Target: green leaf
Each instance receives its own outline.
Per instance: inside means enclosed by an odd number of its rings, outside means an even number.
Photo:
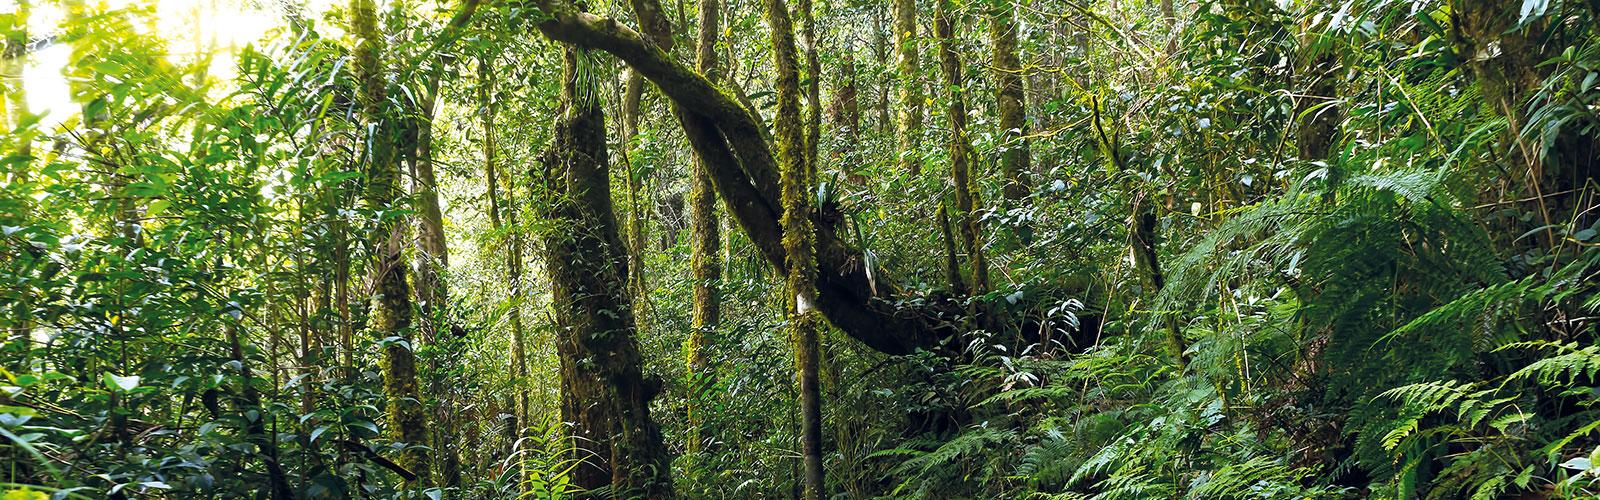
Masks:
[[[137,376],[121,376],[108,372],[103,375],[102,380],[108,389],[119,392],[128,392],[138,387],[141,381],[141,377]]]

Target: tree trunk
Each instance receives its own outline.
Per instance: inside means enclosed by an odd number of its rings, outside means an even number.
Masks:
[[[1013,206],[1017,206],[1031,191],[1031,159],[1028,135],[1029,129],[1026,119],[1026,97],[1023,90],[1021,67],[1018,51],[1018,29],[1014,17],[1014,8],[1008,1],[991,8],[989,17],[993,72],[996,91],[997,118],[1000,131],[1000,169],[1005,178],[1003,197]]]
[[[670,497],[669,458],[660,433],[649,414],[649,403],[660,390],[660,381],[645,378],[626,284],[627,262],[611,203],[604,119],[592,81],[580,81],[579,64],[596,64],[583,59],[582,48],[565,46],[561,119],[557,122],[552,149],[545,155],[551,220],[559,227],[543,233],[546,261],[557,320],[557,345],[562,383],[562,417],[571,424],[576,447],[597,453],[576,453],[572,479],[576,485],[589,490],[609,486],[616,497]]]
[[[882,21],[883,17],[875,10],[882,7],[875,4],[872,17],[873,33],[871,49],[877,68],[885,68],[889,66],[889,47],[892,36],[889,32],[891,27]],[[888,135],[892,133],[895,125],[889,111],[890,95],[892,84],[887,78],[881,78],[877,81],[876,90],[877,98],[874,103],[877,119],[877,131],[881,134]],[[880,70],[879,75],[884,75]]]
[[[294,497],[287,480],[287,476],[279,460],[276,436],[268,432],[265,425],[268,413],[256,388],[250,362],[245,356],[237,325],[231,323],[224,326],[224,334],[229,344],[231,360],[239,364],[240,376],[243,382],[240,392],[248,410],[257,412],[258,418],[246,419],[245,430],[249,440],[260,447],[260,455],[267,472],[267,488],[268,498],[275,500],[287,500]]]
[[[1154,210],[1154,203],[1141,194],[1134,197],[1129,224],[1131,250],[1137,264],[1145,269],[1150,286],[1150,293],[1152,297],[1164,287],[1165,279],[1158,257],[1158,243],[1156,233],[1158,220]],[[1101,115],[1102,109],[1097,100],[1092,100],[1092,125],[1097,143],[1113,171],[1122,172],[1128,168],[1121,151],[1120,136],[1108,131]],[[1160,314],[1166,327],[1166,341],[1169,352],[1180,371],[1186,369],[1188,362],[1186,354],[1187,343],[1183,336],[1176,318],[1169,314]]]
[[[14,13],[6,18],[10,22],[0,26],[0,34],[5,35],[0,41],[0,129],[4,130],[7,139],[0,146],[14,149],[16,161],[8,165],[9,176],[8,183],[12,190],[31,182],[31,161],[33,134],[31,128],[14,135],[29,114],[24,77],[28,56],[30,7],[29,0],[18,0]],[[0,327],[6,327],[11,333],[10,338],[0,340],[14,342],[24,347],[17,359],[8,361],[4,366],[13,370],[26,371],[31,349],[33,322],[32,292],[26,287],[19,287],[20,307],[12,308],[18,313],[12,324],[0,323]],[[17,193],[23,196],[31,194],[31,187]]]
[[[1526,132],[1531,114],[1529,109],[1554,65],[1542,64],[1555,55],[1546,48],[1560,45],[1545,42],[1553,34],[1549,19],[1534,19],[1519,25],[1519,8],[1526,3],[1510,0],[1457,0],[1450,3],[1452,35],[1467,67],[1477,80],[1486,102],[1510,123],[1502,141],[1509,151],[1509,171],[1527,174],[1522,184],[1537,201],[1541,216],[1536,225],[1544,226],[1548,246],[1561,244],[1552,226],[1574,222],[1581,228],[1599,216],[1579,204],[1590,184],[1600,179],[1597,156],[1600,143],[1594,136],[1585,136],[1576,125],[1569,124],[1557,131]],[[1555,137],[1545,138],[1550,147],[1542,151],[1539,139],[1547,133],[1556,133]]]
[[[716,331],[720,322],[721,279],[722,264],[719,246],[721,241],[719,220],[716,210],[716,195],[711,176],[704,162],[697,154],[692,164],[690,199],[691,268],[693,277],[693,304],[691,330],[685,346],[688,376],[690,380],[688,407],[690,426],[689,450],[698,451],[701,440],[701,416],[698,411],[702,397],[714,381],[708,357],[708,336]],[[716,79],[718,62],[715,47],[720,33],[719,0],[701,0],[698,14],[697,69],[712,79]]]
[[[560,0],[540,0],[539,7],[552,16],[537,26],[550,39],[604,50],[617,56],[654,83],[672,103],[692,147],[709,168],[715,186],[729,210],[761,255],[780,273],[788,274],[784,249],[776,161],[753,113],[704,77],[643,40],[636,32],[615,21],[580,12]],[[958,333],[947,317],[963,308],[956,300],[943,300],[913,305],[900,305],[902,292],[891,274],[883,268],[868,269],[863,254],[842,241],[841,215],[825,209],[813,215],[817,237],[816,307],[838,328],[873,349],[892,355],[907,354],[919,348],[936,348]]]
[[[854,48],[847,48],[842,58],[840,82],[834,92],[834,101],[829,110],[829,119],[838,122],[843,136],[834,152],[835,156],[842,156],[852,151],[859,139],[861,123],[860,102],[855,52]]]
[[[628,207],[628,218],[624,227],[628,253],[628,289],[634,303],[635,322],[640,325],[645,324],[645,313],[649,307],[643,264],[643,255],[646,250],[644,234],[648,201],[641,200],[643,180],[634,167],[631,157],[631,146],[638,129],[640,106],[645,81],[636,71],[628,70],[625,76],[625,87],[621,107],[622,139],[620,149]]]
[[[917,40],[917,16],[915,0],[891,0],[892,5],[897,74],[899,81],[899,95],[898,126],[896,132],[900,168],[916,175],[920,170],[920,138],[922,130],[924,100],[920,78],[919,50]]]
[[[385,337],[382,362],[383,388],[388,407],[388,429],[394,439],[412,445],[428,444],[428,434],[416,376],[416,362],[410,339],[412,325],[410,293],[403,253],[404,227],[391,218],[379,223],[373,242],[373,278],[378,297],[369,322],[374,330]],[[400,168],[397,144],[399,122],[386,109],[387,99],[381,59],[383,40],[377,29],[374,0],[350,0],[351,29],[359,40],[353,52],[353,70],[360,92],[361,118],[372,137],[368,138],[366,204],[373,210],[385,211],[402,198],[399,186]],[[399,464],[425,482],[431,477],[427,451],[420,447],[410,447],[401,454]]]
[[[962,276],[959,257],[954,240],[953,232],[948,215],[947,202],[941,201],[936,218],[940,231],[940,240],[944,258],[944,271],[946,280],[952,294],[963,295],[968,293]]]
[[[794,298],[787,310],[798,371],[801,413],[801,453],[804,464],[804,498],[819,499],[825,497],[821,456],[821,402],[819,382],[819,322],[813,306],[817,292],[814,285],[815,263],[815,241],[811,218],[809,181],[812,177],[806,155],[808,147],[800,106],[802,99],[794,34],[789,9],[785,0],[765,0],[766,14],[771,33],[777,108],[774,121],[779,163],[782,167],[782,226],[784,230],[783,246],[786,256],[788,294]]]
[[[953,6],[947,4],[949,0],[939,0],[936,5],[936,35],[939,39],[939,59],[946,86],[950,90],[948,116],[950,124],[949,149],[951,173],[956,204],[956,221],[961,231],[961,243],[968,256],[970,293],[981,294],[988,290],[987,264],[984,258],[981,227],[976,211],[979,203],[974,180],[971,175],[970,162],[973,152],[966,130],[967,112],[964,95],[965,89],[960,56],[957,52],[953,20],[949,11]]]
[[[799,48],[804,56],[805,76],[801,81],[804,85],[805,99],[804,133],[805,145],[804,153],[807,169],[808,183],[815,184],[819,161],[818,154],[821,130],[821,112],[822,108],[820,92],[821,70],[817,54],[817,45],[815,21],[812,0],[796,0],[795,8],[800,18],[800,30],[798,36]]]
[[[508,291],[507,313],[511,331],[509,364],[513,380],[513,420],[509,425],[519,434],[527,422],[528,400],[524,387],[527,377],[526,346],[521,315],[522,279],[522,247],[515,206],[503,207],[499,194],[500,177],[497,159],[495,128],[496,99],[494,89],[495,75],[491,56],[482,56],[479,60],[479,96],[484,134],[482,144],[487,194],[489,201],[488,214],[493,232],[501,235],[507,275]],[[506,229],[502,219],[502,212],[511,223],[511,234],[505,234]]]
[[[412,194],[419,203],[419,225],[416,257],[416,292],[424,320],[421,325],[426,338],[435,338],[443,328],[435,323],[448,297],[448,291],[440,273],[448,267],[448,250],[445,242],[443,224],[432,157],[432,122],[438,91],[439,71],[428,71],[413,120],[416,136],[411,164],[412,174]]]

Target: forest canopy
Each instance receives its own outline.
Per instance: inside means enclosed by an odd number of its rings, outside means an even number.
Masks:
[[[1600,491],[1600,6],[1595,0],[661,0],[582,2],[570,0],[0,0],[0,499],[170,498],[1596,498]]]

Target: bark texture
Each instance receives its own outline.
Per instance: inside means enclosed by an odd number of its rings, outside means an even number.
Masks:
[[[976,212],[979,204],[977,191],[971,171],[971,161],[974,155],[967,133],[967,111],[965,101],[962,62],[956,44],[950,0],[940,0],[936,5],[936,35],[939,40],[940,67],[948,90],[949,153],[957,223],[960,229],[962,246],[967,255],[969,293],[984,293],[988,288],[988,270],[984,255],[981,223]]]
[[[627,261],[611,201],[604,119],[593,82],[580,80],[579,64],[595,64],[582,61],[584,49],[570,46],[564,48],[562,108],[551,149],[545,158],[550,210],[547,216],[558,227],[543,234],[557,326],[557,352],[560,359],[563,419],[571,424],[578,451],[572,477],[576,485],[590,490],[609,486],[611,496],[664,498],[672,496],[668,455],[658,428],[650,418],[649,403],[660,390],[660,381],[644,377],[632,310],[626,287]]]
[[[781,211],[776,162],[754,114],[727,91],[723,91],[700,74],[644,41],[635,31],[613,20],[584,13],[559,0],[540,0],[540,7],[552,17],[537,26],[548,38],[610,52],[651,81],[674,103],[675,112],[692,146],[707,166],[716,188],[731,214],[769,264],[785,275],[788,269],[782,244]],[[834,325],[871,348],[889,354],[907,354],[918,348],[934,348],[956,333],[946,316],[959,307],[947,300],[912,306],[899,305],[902,293],[891,275],[881,268],[868,270],[860,251],[843,242],[841,217],[825,207],[813,215],[817,240],[816,306]]]
[[[897,113],[898,126],[896,132],[900,167],[916,175],[920,170],[920,139],[922,131],[924,99],[920,77],[920,58],[917,40],[917,13],[915,0],[891,0],[892,6],[897,75],[899,79],[899,107]]]
[[[395,440],[422,446],[428,443],[425,412],[420,399],[416,371],[416,361],[410,338],[412,328],[411,299],[403,250],[405,230],[396,217],[388,216],[378,226],[374,239],[372,279],[378,295],[369,320],[370,328],[385,339],[382,358],[383,387],[388,407],[387,429]],[[399,150],[395,142],[400,135],[398,117],[386,116],[386,92],[382,65],[383,39],[377,29],[374,0],[350,0],[351,29],[357,38],[357,45],[353,52],[353,70],[359,89],[361,119],[371,136],[368,140],[365,201],[373,210],[386,211],[401,198]],[[423,447],[411,447],[403,451],[398,463],[424,481],[431,477],[428,452]]]
[[[685,353],[692,394],[688,400],[692,435],[689,444],[691,450],[697,450],[700,443],[700,416],[698,410],[700,398],[714,382],[708,354],[710,337],[717,329],[720,322],[722,263],[719,245],[721,241],[719,218],[716,209],[716,194],[711,175],[704,161],[697,154],[692,165],[689,200],[691,232],[691,269],[694,281],[693,290],[692,330],[686,340]],[[698,14],[699,34],[697,40],[697,68],[712,79],[716,79],[717,55],[715,48],[720,33],[718,0],[701,0]]]
[[[795,355],[801,412],[801,453],[804,466],[804,498],[819,499],[825,497],[821,453],[821,401],[819,381],[820,322],[813,305],[817,296],[815,285],[815,238],[809,200],[812,174],[807,157],[806,124],[802,122],[800,105],[802,97],[795,40],[790,12],[786,0],[765,0],[767,19],[771,33],[777,106],[774,123],[782,176],[781,196],[783,208],[781,224],[784,230],[783,244],[788,270],[786,281],[789,296],[794,297],[787,313]]]
[[[522,279],[522,242],[515,207],[502,206],[499,190],[500,174],[496,151],[495,116],[497,109],[494,93],[495,74],[491,57],[485,56],[479,60],[479,100],[483,108],[481,116],[484,133],[482,145],[489,207],[488,213],[493,231],[501,235],[507,275],[509,302],[507,310],[511,332],[509,365],[515,381],[512,429],[519,429],[527,423],[528,397],[522,386],[527,378],[526,346],[521,315]],[[502,218],[510,221],[511,231],[507,234]]]
[[[996,108],[1001,141],[1000,160],[1000,169],[1005,178],[1002,194],[1009,204],[1017,204],[1031,192],[1031,156],[1028,136],[1029,128],[1026,119],[1026,98],[1023,87],[1021,62],[1018,53],[1018,28],[1015,21],[1013,7],[1009,2],[1001,2],[991,8],[988,14],[992,49],[992,66],[996,95]]]
[[[1530,108],[1554,65],[1542,64],[1556,54],[1549,48],[1562,45],[1549,40],[1559,35],[1559,27],[1551,25],[1548,19],[1532,19],[1519,26],[1520,11],[1525,2],[1513,0],[1456,0],[1451,2],[1452,35],[1468,70],[1474,75],[1486,101],[1510,123],[1503,140],[1508,150],[1509,170],[1526,176],[1521,184],[1538,202],[1543,226],[1576,222],[1577,227],[1585,227],[1598,215],[1591,211],[1584,217],[1580,202],[1600,177],[1600,141],[1581,132],[1581,127],[1569,124],[1554,132],[1530,126]],[[1557,134],[1545,139],[1552,147],[1541,151],[1540,136],[1547,133]],[[1546,231],[1551,246],[1558,244],[1552,232]]]

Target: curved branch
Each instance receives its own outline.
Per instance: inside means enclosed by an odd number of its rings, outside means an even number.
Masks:
[[[540,7],[549,17],[537,27],[549,39],[609,52],[653,83],[669,98],[691,144],[713,175],[713,184],[734,217],[771,266],[781,274],[787,272],[782,245],[777,167],[773,152],[754,113],[699,72],[672,57],[631,28],[612,19],[581,12],[558,0],[540,0]],[[940,304],[909,307],[898,304],[901,292],[882,269],[869,270],[864,255],[841,239],[839,217],[826,206],[813,216],[817,231],[817,307],[833,325],[872,349],[892,355],[908,354],[919,348],[932,348],[955,333]]]

